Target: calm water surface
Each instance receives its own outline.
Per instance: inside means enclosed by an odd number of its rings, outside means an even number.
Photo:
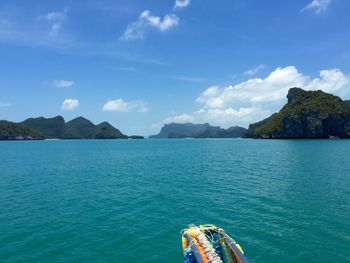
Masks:
[[[241,244],[250,262],[350,262],[350,140],[287,140],[200,139],[196,140],[108,140],[13,142],[0,142],[0,262],[182,262],[180,230],[190,224],[212,223],[222,227]]]

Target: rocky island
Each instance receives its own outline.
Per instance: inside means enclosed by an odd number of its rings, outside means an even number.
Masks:
[[[291,88],[287,96],[288,100],[287,104],[277,113],[264,120],[250,125],[246,137],[253,138],[276,139],[309,139],[332,138],[350,138],[350,101],[344,101],[340,98],[331,94],[326,93],[322,91],[306,91],[300,88]]]
[[[163,126],[158,134],[148,137],[153,139],[160,138],[237,138],[241,137],[248,138],[277,139],[311,139],[334,138],[350,138],[350,101],[346,101],[334,95],[320,91],[306,91],[300,88],[291,88],[287,96],[288,102],[280,111],[259,122],[249,125],[249,129],[237,126],[235,126],[225,129],[218,126],[213,126],[207,123],[202,124],[184,123],[170,123]],[[42,117],[34,118],[30,118],[18,123],[2,120],[0,122],[0,140],[31,140],[54,139],[143,139],[143,137],[135,135],[127,136],[107,122],[103,122],[97,125],[94,124],[86,118],[78,117],[70,121],[66,122],[62,116],[58,116],[51,118],[46,118]]]
[[[90,121],[82,117],[78,117],[70,121],[66,122],[62,116],[57,116],[52,118],[46,118],[42,117],[34,118],[30,118],[18,123],[7,121],[0,121],[0,140],[31,140],[54,139],[143,139],[143,137],[134,135],[130,136],[125,135],[116,128],[107,122],[103,122],[97,125],[94,124]]]
[[[238,138],[243,136],[247,131],[247,129],[237,126],[231,127],[227,129],[224,129],[218,126],[212,126],[207,123],[203,124],[183,123],[172,123],[168,124],[165,124],[161,129],[160,133],[149,137],[154,139],[159,138]]]

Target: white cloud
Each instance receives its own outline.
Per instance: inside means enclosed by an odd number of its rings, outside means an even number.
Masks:
[[[191,1],[192,0],[176,0],[175,2],[174,9],[179,9],[184,8],[190,5]]]
[[[0,17],[0,42],[4,42],[22,46],[34,47],[34,46],[55,48],[60,51],[66,51],[68,50],[77,52],[77,51],[81,52],[81,50],[84,45],[87,47],[91,44],[79,41],[71,34],[63,34],[64,24],[68,17],[66,11],[60,12],[51,12],[37,17],[36,21],[26,19],[18,20],[14,19],[8,20],[4,19],[2,22]],[[21,15],[21,13],[15,13],[10,15],[14,17]]]
[[[165,15],[163,19],[157,16],[152,16],[150,12],[150,11],[147,10],[143,12],[140,17],[145,20],[152,26],[156,28],[161,31],[165,31],[169,29],[174,26],[178,25],[179,19],[176,15],[172,14]]]
[[[332,1],[333,0],[312,0],[312,2],[310,3],[300,11],[306,11],[310,10],[315,12],[316,14],[320,14],[326,11],[328,7]]]
[[[50,23],[51,27],[49,34],[49,36],[53,37],[59,34],[60,30],[61,32],[63,22],[66,20],[67,16],[68,8],[66,8],[61,12],[50,12],[44,15],[39,16],[38,19],[40,20],[44,20]]]
[[[122,100],[124,99],[119,98],[119,99],[109,101],[104,104],[102,110],[105,111],[127,112],[135,111],[140,112],[145,112],[149,111],[149,109],[147,103],[142,101],[129,101],[129,102]]]
[[[196,122],[208,122],[214,124],[220,124],[225,126],[238,125],[248,126],[249,123],[255,122],[267,117],[273,112],[277,111],[286,101],[286,96],[290,88],[295,87],[300,87],[307,90],[322,90],[348,99],[350,96],[350,76],[343,73],[338,69],[334,69],[322,70],[319,77],[313,79],[306,75],[301,73],[293,66],[289,66],[282,68],[278,68],[270,73],[265,79],[253,78],[235,85],[222,88],[215,86],[209,87],[200,94],[196,101],[202,105],[202,108],[195,112],[188,114],[183,114],[165,119],[165,122],[181,122],[185,121]]]
[[[230,107],[223,109],[213,108],[203,108],[190,114],[183,114],[169,117],[164,120],[164,123],[169,123],[173,122],[178,123],[184,123],[188,122],[197,123],[209,123],[213,125],[221,125],[224,127],[235,125],[247,126],[248,124],[256,121],[265,118],[271,114],[271,111],[263,109],[259,107],[241,107],[237,109]]]
[[[243,73],[246,75],[254,75],[256,74],[260,71],[265,68],[265,65],[261,64],[259,65],[254,68],[248,70]]]
[[[346,97],[349,96],[350,90],[350,76],[348,75],[343,74],[339,69],[331,69],[329,70],[321,70],[320,73],[320,77],[314,79],[305,85],[305,89],[312,90],[322,90],[326,92],[335,94],[342,97]]]
[[[312,79],[308,76],[301,73],[293,66],[282,68],[278,68],[272,72],[264,79],[256,78],[251,79],[233,86],[229,86],[224,88],[220,88],[215,86],[207,89],[197,98],[197,102],[204,104],[206,107],[215,108],[224,108],[237,103],[254,104],[260,103],[261,104],[269,103],[279,101],[284,99],[289,89],[293,87],[301,87],[305,89],[312,90],[320,89],[329,92],[336,93],[347,88],[348,94],[350,90],[350,76],[344,75],[339,69],[321,70],[319,78]]]
[[[173,27],[178,25],[180,19],[176,15],[172,14],[167,14],[162,18],[158,16],[153,16],[149,10],[144,10],[140,15],[137,21],[132,23],[128,25],[124,33],[121,38],[123,40],[130,40],[141,39],[144,37],[144,33],[145,29],[151,27],[156,29],[160,31],[164,31],[168,30]]]
[[[68,88],[73,86],[74,85],[74,81],[68,80],[54,80],[53,83],[54,86],[60,88]]]
[[[197,102],[204,104],[206,107],[215,108],[224,108],[232,105],[238,103],[252,104],[255,103],[265,103],[277,101],[285,98],[288,90],[295,86],[303,86],[307,79],[307,77],[297,71],[297,69],[293,66],[290,67],[278,68],[265,78],[263,79],[257,78],[253,78],[233,86],[222,88],[214,86],[207,89],[197,98]]]
[[[172,123],[170,122],[181,123],[193,122],[195,121],[195,117],[189,114],[180,114],[182,115],[178,115],[170,117],[169,117],[166,119],[165,120],[166,123]]]
[[[138,21],[136,22],[134,22],[128,25],[125,31],[120,39],[123,40],[127,41],[130,40],[143,39],[144,37],[144,25],[142,22]]]
[[[79,100],[75,99],[65,99],[62,104],[62,105],[61,109],[67,111],[74,111],[78,106],[79,108]]]

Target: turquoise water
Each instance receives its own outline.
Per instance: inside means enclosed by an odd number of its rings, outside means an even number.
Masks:
[[[309,140],[187,139],[181,140],[120,140],[8,142],[0,142],[0,262],[182,262],[180,230],[189,224],[212,223],[222,227],[241,244],[250,262],[350,262],[350,140]]]

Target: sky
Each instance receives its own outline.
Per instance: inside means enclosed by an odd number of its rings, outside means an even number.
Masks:
[[[97,124],[106,120],[126,134],[148,135],[157,133],[163,124],[171,122],[209,123],[223,127],[238,125],[245,127],[268,116],[277,111],[286,103],[286,96],[289,89],[296,86],[309,90],[323,90],[339,96],[344,99],[350,99],[350,0],[297,0],[291,1],[269,0],[222,0],[218,1],[202,0],[87,0],[83,1],[69,0],[52,1],[0,0],[0,119],[21,121],[29,117],[50,117],[62,115],[67,121],[82,115]]]

